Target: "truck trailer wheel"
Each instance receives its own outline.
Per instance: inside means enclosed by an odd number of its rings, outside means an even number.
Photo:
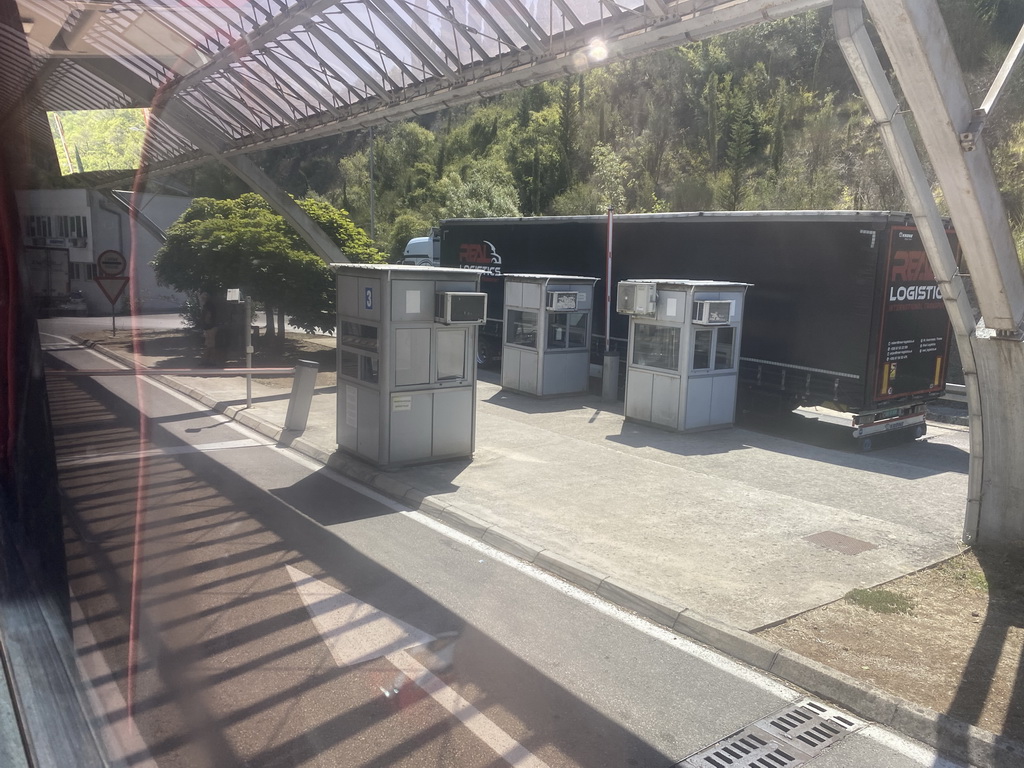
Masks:
[[[476,358],[478,367],[486,369],[493,367],[500,360],[500,356],[496,354],[496,346],[490,339],[482,338],[478,340],[478,346]]]

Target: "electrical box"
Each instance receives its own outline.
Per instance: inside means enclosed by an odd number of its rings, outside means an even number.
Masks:
[[[694,301],[693,322],[700,325],[722,325],[730,323],[734,305],[733,301],[705,301]]]
[[[623,281],[618,284],[616,310],[621,314],[637,316],[653,316],[656,311],[656,305],[657,291],[655,283],[649,282]]]
[[[445,291],[436,293],[435,298],[435,320],[446,325],[471,324],[481,325],[486,321],[486,293]]]

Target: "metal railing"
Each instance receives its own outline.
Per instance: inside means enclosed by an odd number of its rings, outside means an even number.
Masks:
[[[944,395],[941,399],[962,403],[967,403],[966,385],[947,383],[946,386],[946,391]]]

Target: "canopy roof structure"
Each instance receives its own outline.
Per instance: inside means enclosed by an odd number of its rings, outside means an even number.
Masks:
[[[585,69],[603,61],[630,57],[831,4],[827,0],[402,0],[17,0],[21,28],[3,27],[0,46],[6,77],[0,93],[0,104],[22,105],[21,118],[36,133],[41,145],[51,143],[45,112],[128,107],[154,107],[146,159],[149,172],[183,168],[213,155],[227,157],[411,117]],[[103,185],[123,183],[125,175],[91,179]]]
[[[28,129],[35,147],[54,153],[46,112],[133,107],[150,108],[142,175],[182,169],[215,157],[267,198],[325,261],[345,261],[344,255],[246,155],[256,151],[413,117],[623,59],[831,5],[844,30],[838,37],[897,170],[917,222],[933,222],[927,253],[957,324],[972,417],[972,448],[965,541],[1024,537],[1024,516],[1019,515],[1019,467],[1024,461],[1024,409],[1019,407],[1019,383],[1024,367],[1024,284],[1014,243],[981,131],[1010,72],[1024,52],[1024,29],[980,109],[973,105],[935,0],[0,0],[0,129],[6,132]],[[908,132],[899,127],[902,112],[864,27],[862,9],[867,9],[909,106],[953,219],[987,327],[1006,345],[980,344],[963,293],[959,271],[941,245],[945,240],[932,189]],[[135,174],[110,172],[81,181],[95,187],[121,185]],[[976,353],[993,396],[986,402],[984,423]],[[990,456],[982,489],[982,455]]]

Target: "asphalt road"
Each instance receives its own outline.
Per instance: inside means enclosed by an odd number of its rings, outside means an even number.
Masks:
[[[172,766],[668,766],[801,699],[801,693],[647,623],[513,559],[384,499],[147,379],[66,377],[53,372],[48,377],[62,486],[68,502],[68,557],[78,619],[75,629],[81,664],[97,707],[105,713],[111,747],[131,765]],[[952,766],[929,750],[873,724],[850,732],[808,762],[815,766]],[[42,324],[51,367],[104,368],[110,361],[61,340],[58,326]]]

